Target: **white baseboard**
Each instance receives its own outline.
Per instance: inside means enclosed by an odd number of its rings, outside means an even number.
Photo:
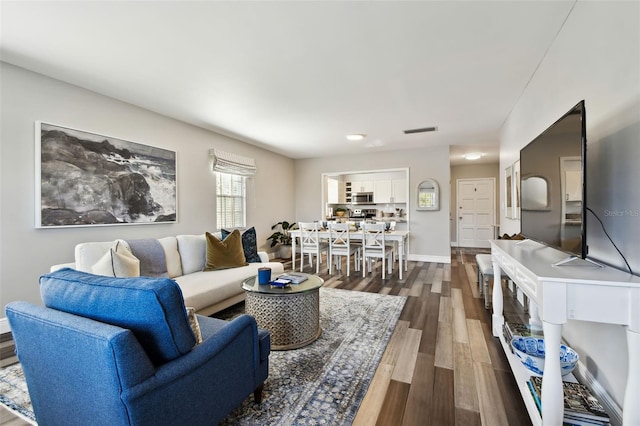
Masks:
[[[408,254],[408,260],[413,261],[427,262],[444,263],[451,263],[451,256],[440,256],[424,255]]]
[[[622,409],[611,397],[607,391],[603,388],[593,375],[584,365],[580,360],[574,369],[573,373],[579,381],[590,389],[603,406],[605,410],[610,416],[610,423],[614,426],[622,426]]]
[[[10,331],[9,323],[8,322],[7,318],[0,318],[0,334],[9,333]]]
[[[453,247],[458,247],[458,242],[456,241],[451,241],[450,246]]]

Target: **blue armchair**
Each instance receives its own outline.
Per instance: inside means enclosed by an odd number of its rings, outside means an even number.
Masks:
[[[256,402],[260,402],[263,381],[268,377],[269,333],[258,329],[252,316],[243,315],[229,322],[198,315],[203,342],[195,346],[195,337],[189,325],[180,289],[173,280],[161,278],[115,278],[101,277],[69,269],[64,269],[41,277],[40,290],[46,308],[24,302],[13,302],[7,305],[6,312],[12,331],[19,360],[22,364],[37,421],[43,425],[215,425],[253,392]]]

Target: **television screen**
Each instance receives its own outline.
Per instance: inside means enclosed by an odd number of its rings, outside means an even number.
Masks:
[[[581,101],[520,151],[521,232],[523,236],[569,253],[580,258],[586,258],[585,223],[585,163],[586,145],[585,112],[584,101]]]

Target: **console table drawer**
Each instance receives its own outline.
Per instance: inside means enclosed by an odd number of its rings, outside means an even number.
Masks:
[[[523,271],[519,269],[516,269],[514,281],[527,295],[532,300],[536,301],[537,289],[537,281],[530,277]]]

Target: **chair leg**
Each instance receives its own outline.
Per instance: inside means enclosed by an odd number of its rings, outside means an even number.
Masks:
[[[264,386],[264,383],[261,383],[254,391],[254,399],[257,404],[261,403],[262,399],[262,394]]]
[[[485,308],[488,309],[491,307],[490,296],[489,286],[488,277],[484,277],[484,294],[485,304]]]

